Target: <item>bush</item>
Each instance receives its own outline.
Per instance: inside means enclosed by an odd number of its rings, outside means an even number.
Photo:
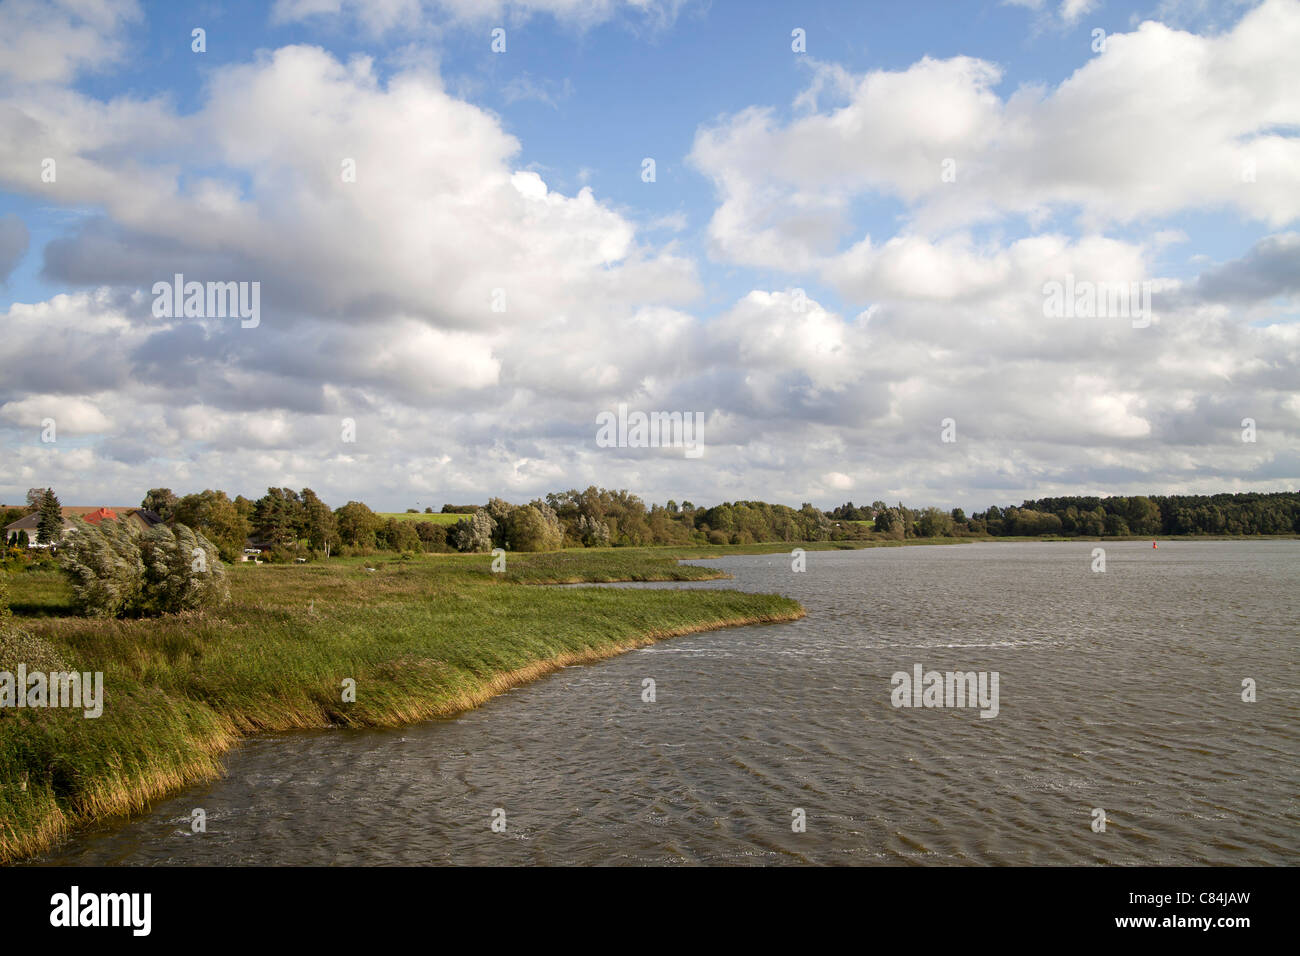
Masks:
[[[59,561],[72,589],[75,604],[84,615],[98,617],[167,613],[197,609],[223,602],[228,595],[225,572],[216,548],[207,538],[184,525],[157,525],[142,534],[117,521],[106,520],[95,526],[77,518],[60,551]]]
[[[74,603],[84,615],[96,617],[115,617],[139,609],[143,589],[144,565],[136,535],[119,522],[106,520],[96,527],[77,517],[60,550],[60,562],[73,592]]]
[[[413,522],[417,536],[425,552],[440,552],[448,549],[447,540],[447,529],[442,526],[430,521]]]
[[[954,522],[950,514],[946,513],[935,507],[927,507],[923,512],[918,522],[918,529],[920,536],[929,538],[943,536],[953,536]]]
[[[187,526],[178,524],[173,528],[160,524],[151,528],[140,537],[140,547],[145,570],[143,611],[154,613],[172,613],[199,609],[223,603],[229,595],[226,573],[215,545]]]
[[[609,526],[605,521],[584,514],[579,517],[577,524],[577,535],[582,544],[586,547],[609,547],[611,537]]]
[[[70,670],[69,666],[52,644],[6,622],[0,622],[0,671],[15,673],[20,664],[25,664],[28,672],[61,672]]]
[[[413,523],[407,520],[399,520],[395,518],[389,518],[379,526],[377,536],[377,543],[380,549],[401,552],[417,552],[423,549],[420,537]]]
[[[496,529],[496,523],[485,510],[479,509],[470,519],[457,522],[449,536],[449,540],[454,540],[457,549],[462,552],[480,552],[492,550],[493,544],[493,535]]]
[[[19,549],[13,546],[0,554],[0,569],[10,572],[25,571],[57,570],[60,566],[56,555],[51,553],[51,549]]]
[[[506,522],[506,544],[512,551],[541,551],[558,550],[563,545],[563,529],[553,510],[542,501],[518,508],[511,512]]]

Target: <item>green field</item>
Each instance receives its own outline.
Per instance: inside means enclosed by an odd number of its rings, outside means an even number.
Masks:
[[[104,672],[103,715],[87,720],[80,709],[0,709],[0,862],[45,848],[69,829],[104,816],[141,811],[152,800],[220,772],[221,755],[243,736],[261,731],[325,726],[393,726],[465,710],[512,686],[568,664],[591,661],[662,638],[725,626],[794,619],[804,612],[793,599],[725,590],[558,589],[526,585],[576,581],[702,579],[721,576],[710,569],[680,565],[666,549],[580,549],[562,552],[509,555],[507,574],[493,574],[490,555],[342,558],[303,565],[230,565],[231,602],[217,611],[138,620],[96,620],[73,616],[67,587],[58,571],[10,574],[13,623],[39,641],[16,642],[12,628],[0,642],[0,670],[15,671],[20,660],[30,669]],[[356,682],[356,702],[343,702],[342,685],[348,677]]]
[[[451,525],[462,519],[473,517],[471,515],[434,513],[430,514],[422,513],[377,513],[377,517],[384,519],[393,518],[398,520],[421,521],[427,521],[441,525]]]

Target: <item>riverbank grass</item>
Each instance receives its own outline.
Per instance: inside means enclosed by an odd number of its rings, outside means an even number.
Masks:
[[[393,726],[470,709],[503,690],[567,665],[599,659],[667,637],[727,626],[798,619],[804,613],[797,601],[736,591],[531,587],[527,584],[622,580],[697,580],[725,576],[711,569],[677,565],[676,556],[655,548],[509,555],[507,573],[493,573],[488,555],[426,555],[407,559],[343,558],[306,565],[231,565],[231,602],[219,611],[136,620],[94,620],[73,616],[68,590],[57,572],[24,573],[10,578],[14,623],[40,640],[73,670],[104,673],[103,715],[87,720],[79,709],[0,709],[0,862],[36,853],[72,828],[106,816],[142,811],[153,800],[219,773],[221,755],[248,733],[326,726]],[[347,681],[355,682],[355,700],[344,700]]]

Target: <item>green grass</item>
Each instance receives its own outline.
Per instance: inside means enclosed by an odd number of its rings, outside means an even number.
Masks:
[[[376,513],[380,519],[394,518],[398,520],[421,521],[428,521],[435,524],[444,525],[452,525],[460,520],[472,517],[472,515],[434,513],[430,514],[422,513]]]
[[[97,818],[143,810],[151,800],[220,772],[220,755],[245,734],[327,725],[394,726],[474,707],[498,692],[567,664],[595,660],[660,638],[730,625],[794,619],[804,612],[793,599],[723,590],[562,589],[525,586],[570,581],[697,579],[722,576],[710,569],[677,566],[674,554],[661,549],[605,549],[509,555],[507,574],[492,574],[489,555],[431,555],[415,558],[340,558],[304,565],[230,565],[232,602],[218,611],[141,620],[93,620],[73,616],[66,586],[57,571],[29,572],[10,576],[15,623],[43,640],[75,670],[104,672],[104,711],[99,719],[84,719],[78,709],[0,709],[0,860],[16,859],[49,845],[68,829]],[[356,680],[356,703],[342,702],[343,679]]]

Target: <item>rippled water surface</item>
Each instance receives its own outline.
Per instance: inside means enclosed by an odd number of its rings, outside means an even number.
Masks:
[[[739,556],[710,561],[736,579],[708,585],[793,595],[809,613],[796,623],[718,631],[670,640],[595,665],[574,667],[514,690],[459,718],[388,731],[329,730],[258,737],[228,755],[226,777],[159,803],[150,814],[82,833],[46,860],[54,863],[311,864],[675,864],[679,863],[986,864],[1300,864],[1297,752],[1300,541],[1107,543],[1107,572],[1091,573],[1093,543],[981,544],[808,553],[806,573],[792,574],[788,555]],[[973,709],[894,709],[889,677],[918,663],[927,670],[998,671],[1001,713],[985,720]],[[207,833],[190,834],[190,811],[207,811]],[[1255,704],[1240,699],[1245,677],[1259,685]],[[806,812],[807,832],[791,832],[793,809]],[[1105,809],[1106,832],[1091,830],[1093,808]],[[656,702],[641,702],[644,678],[656,682]],[[494,808],[506,811],[505,833],[490,828]]]

